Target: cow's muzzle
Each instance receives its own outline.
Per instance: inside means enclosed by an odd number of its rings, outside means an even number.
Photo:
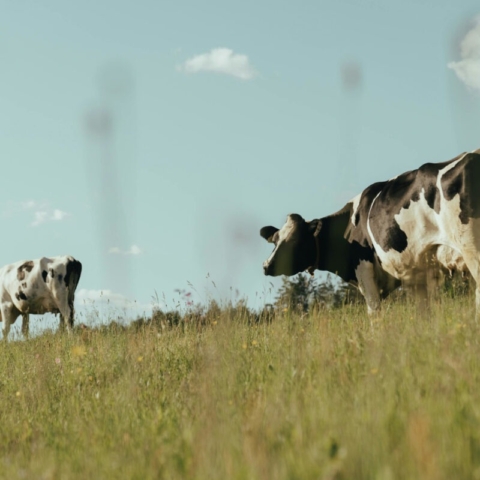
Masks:
[[[268,275],[272,274],[270,272],[270,265],[266,262],[264,262],[263,265],[264,275]]]

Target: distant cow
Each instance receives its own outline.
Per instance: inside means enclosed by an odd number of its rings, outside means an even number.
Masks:
[[[307,222],[298,214],[289,215],[285,224],[280,230],[272,226],[261,228],[260,235],[275,245],[275,249],[263,266],[265,275],[292,275],[305,270],[313,273],[316,268],[337,274],[345,281],[357,285],[366,300],[369,314],[379,308],[380,300],[401,284],[414,289],[420,298],[426,298],[429,276],[435,277],[439,269],[469,272],[477,284],[476,295],[477,317],[480,313],[480,150],[470,153],[465,153],[449,161],[441,163],[428,163],[415,170],[407,172],[388,181],[373,184],[345,205],[343,209],[329,216]]]
[[[70,256],[60,256],[51,258],[42,258],[35,260],[17,262],[13,264],[5,266],[0,269],[0,311],[3,324],[3,338],[7,339],[11,325],[15,322],[19,315],[23,315],[22,332],[27,337],[29,332],[29,314],[43,314],[47,312],[60,314],[60,326],[64,327],[67,320],[67,329],[71,331],[74,321],[74,301],[75,291],[81,275],[82,267],[81,263]]]

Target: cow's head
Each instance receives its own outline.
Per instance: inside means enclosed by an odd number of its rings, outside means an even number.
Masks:
[[[317,260],[317,247],[315,237],[318,233],[321,227],[321,220],[313,220],[307,223],[299,214],[289,214],[285,225],[280,229],[271,226],[263,227],[260,231],[260,235],[270,243],[274,243],[275,247],[273,252],[263,265],[265,275],[275,276],[282,275],[286,275],[290,276],[303,271],[310,267],[314,267]]]

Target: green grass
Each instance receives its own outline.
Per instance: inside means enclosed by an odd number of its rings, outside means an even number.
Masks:
[[[249,325],[244,316],[233,317],[227,309],[210,317],[206,326],[159,330],[152,328],[84,331],[72,335],[46,334],[28,341],[0,345],[0,477],[11,479],[129,478],[208,479],[464,479],[480,478],[480,327],[473,323],[473,299],[455,301],[446,299],[434,306],[428,318],[418,318],[412,305],[389,305],[372,324],[363,307],[346,307],[332,312],[322,311],[303,317],[286,311],[270,324]]]

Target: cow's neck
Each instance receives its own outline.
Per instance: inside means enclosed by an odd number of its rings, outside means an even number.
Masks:
[[[350,203],[345,208],[336,214],[326,217],[322,219],[322,227],[318,235],[317,244],[317,248],[319,252],[316,268],[320,270],[328,271],[337,275],[347,282],[352,282],[356,283],[356,277],[355,272],[360,260],[364,260],[373,261],[373,250],[370,248],[366,248],[355,242],[350,243],[344,237],[352,212]]]

